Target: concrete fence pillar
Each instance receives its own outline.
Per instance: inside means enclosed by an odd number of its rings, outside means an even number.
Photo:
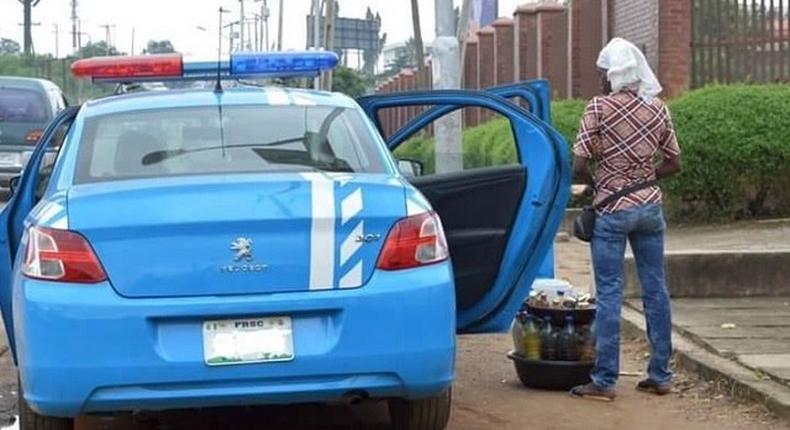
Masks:
[[[479,29],[477,33],[478,41],[478,88],[482,89],[490,87],[496,84],[495,50],[494,29],[490,26]],[[482,108],[478,108],[478,115],[480,123],[487,121],[494,115],[490,110]]]
[[[572,92],[571,97],[588,99],[601,93],[600,79],[597,73],[596,63],[599,52],[603,48],[606,37],[606,31],[604,27],[607,0],[576,0],[571,3],[572,9]]]
[[[497,85],[513,83],[515,79],[514,48],[514,34],[515,28],[513,19],[507,18],[499,18],[491,25],[494,29],[494,51],[496,72],[495,79]]]
[[[538,24],[538,74],[550,82],[554,98],[568,98],[568,69],[571,65],[568,59],[568,23],[566,7],[560,4],[546,3],[537,6]]]
[[[518,7],[514,13],[514,43],[515,47],[514,58],[515,76],[518,81],[533,79],[538,77],[538,64],[537,55],[538,51],[537,14],[537,7],[533,4],[526,4]]]
[[[466,43],[466,48],[465,52],[462,87],[466,89],[478,90],[478,40],[475,34],[470,36]],[[469,127],[476,126],[479,122],[479,110],[474,108],[466,108],[464,111],[464,126]]]

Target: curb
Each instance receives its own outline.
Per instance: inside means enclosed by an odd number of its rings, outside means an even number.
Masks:
[[[708,380],[720,380],[731,396],[761,403],[779,417],[790,420],[790,389],[786,386],[760,376],[757,372],[749,369],[731,360],[710,352],[704,348],[695,344],[673,328],[673,349],[677,364],[683,369],[696,374]],[[625,304],[622,310],[623,329],[627,334],[637,336],[645,336],[645,321],[642,313]]]

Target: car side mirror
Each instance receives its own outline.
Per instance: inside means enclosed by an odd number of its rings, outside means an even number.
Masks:
[[[398,159],[397,162],[399,171],[405,176],[409,177],[413,177],[422,176],[424,171],[424,165],[421,161],[412,159]]]
[[[11,177],[9,181],[9,187],[10,195],[14,195],[18,187],[19,182],[21,177],[21,175],[16,175],[18,176]]]

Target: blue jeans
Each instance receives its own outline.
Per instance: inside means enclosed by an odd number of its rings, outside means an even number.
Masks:
[[[672,375],[669,365],[672,350],[671,341],[671,319],[670,300],[666,284],[664,264],[664,232],[666,227],[661,206],[656,204],[646,204],[597,217],[591,245],[597,295],[596,344],[597,355],[595,365],[591,373],[592,382],[599,388],[607,390],[614,388],[619,374],[621,305],[623,297],[623,269],[626,240],[630,241],[641,286],[651,352],[648,373],[649,378],[660,384],[670,384]]]

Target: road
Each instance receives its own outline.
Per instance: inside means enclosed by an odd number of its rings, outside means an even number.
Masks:
[[[677,375],[677,392],[665,397],[657,397],[637,392],[633,388],[644,366],[645,343],[638,339],[626,339],[623,353],[623,370],[629,375],[622,378],[618,391],[618,399],[610,404],[575,399],[562,392],[549,392],[526,389],[519,384],[511,364],[504,356],[512,345],[508,335],[459,336],[458,362],[453,415],[448,429],[452,430],[525,429],[548,430],[608,430],[614,428],[649,430],[738,430],[742,429],[765,430],[790,429],[787,423],[776,420],[759,405],[734,402],[718,391],[715,382],[700,381],[682,373]],[[236,409],[216,411],[186,411],[109,421],[99,419],[81,420],[78,426],[79,430],[122,429],[180,430],[223,429],[280,429],[387,430],[388,415],[384,404],[367,404],[357,407],[304,406]],[[581,285],[589,282],[587,251],[583,244],[575,242],[558,243],[557,264],[559,275]],[[14,409],[15,400],[14,371],[6,354],[0,360],[0,419]]]

